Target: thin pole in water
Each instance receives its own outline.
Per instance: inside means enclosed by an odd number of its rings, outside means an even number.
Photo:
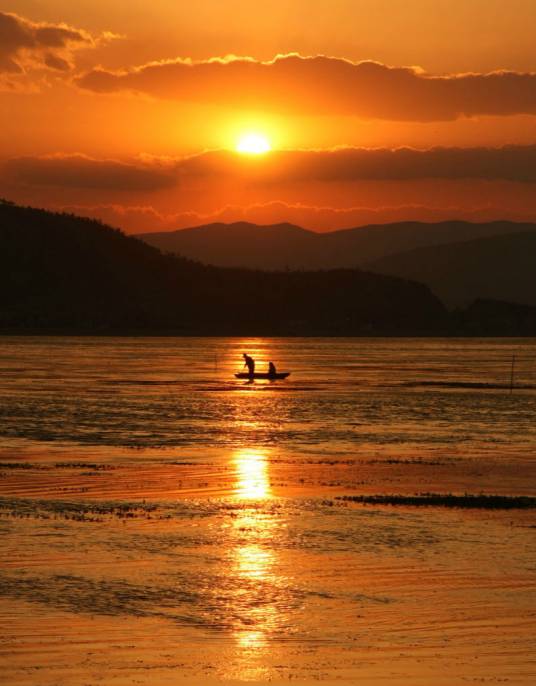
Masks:
[[[513,353],[512,358],[511,366],[510,385],[510,396],[513,392],[514,378],[515,356]]]

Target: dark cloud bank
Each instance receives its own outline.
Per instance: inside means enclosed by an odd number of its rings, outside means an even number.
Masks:
[[[159,168],[155,165],[147,165],[111,160],[98,160],[81,155],[56,156],[44,157],[23,157],[10,159],[4,163],[4,175],[10,183],[34,186],[50,186],[71,188],[102,189],[116,191],[154,191],[173,186],[176,180],[174,175]]]
[[[65,24],[54,24],[42,22],[34,22],[14,14],[0,11],[0,73],[19,74],[23,73],[28,65],[47,68],[58,71],[68,71],[71,67],[70,54],[73,49],[94,45],[94,40],[88,32],[71,27]]]
[[[436,148],[421,150],[407,148],[387,149],[346,148],[320,151],[276,151],[260,159],[225,151],[213,151],[174,160],[124,161],[95,159],[81,155],[59,155],[44,157],[20,157],[5,161],[0,168],[0,178],[11,185],[45,186],[149,192],[179,186],[185,187],[191,182],[246,181],[252,184],[269,186],[288,183],[343,182],[374,180],[471,179],[532,183],[536,182],[536,145],[495,148]]]
[[[253,108],[304,114],[342,114],[370,118],[406,121],[440,121],[483,115],[536,114],[536,74],[509,71],[440,75],[432,75],[411,67],[391,67],[374,61],[352,62],[344,59],[322,56],[307,57],[292,54],[279,56],[266,63],[247,58],[227,58],[196,62],[181,59],[157,62],[122,71],[111,71],[97,67],[76,80],[81,88],[99,93],[130,91],[148,94],[155,97],[238,106],[244,109]]]

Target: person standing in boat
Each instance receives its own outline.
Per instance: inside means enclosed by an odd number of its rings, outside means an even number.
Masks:
[[[244,366],[248,368],[248,372],[250,376],[254,376],[255,366],[255,360],[245,353],[243,353],[243,357],[245,361]]]

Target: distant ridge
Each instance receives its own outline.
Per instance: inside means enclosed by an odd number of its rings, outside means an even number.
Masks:
[[[0,202],[0,330],[4,332],[115,333],[168,333],[188,335],[406,335],[438,333],[447,325],[447,314],[441,302],[424,285],[353,269],[278,273],[211,267],[182,258],[162,254],[158,250],[97,221]]]
[[[536,306],[536,227],[531,231],[505,234],[461,242],[424,247],[394,254],[367,263],[366,268],[377,273],[388,274],[425,283],[438,297],[450,307],[465,307],[477,299],[505,301],[526,305]]]
[[[427,246],[448,244],[493,236],[532,231],[536,232],[536,224],[501,221],[478,223],[454,220],[435,223],[407,222],[351,228],[327,233],[316,233],[291,224],[259,225],[246,222],[239,222],[228,224],[216,223],[168,232],[137,234],[138,238],[161,250],[218,266],[246,267],[269,270],[295,269],[303,270],[359,267],[393,254]]]
[[[216,266],[243,267],[268,270],[297,269],[315,269],[324,267],[318,260],[318,247],[317,234],[292,224],[259,225],[246,222],[214,223],[176,231],[144,234],[138,234],[136,237],[161,250],[183,256]]]

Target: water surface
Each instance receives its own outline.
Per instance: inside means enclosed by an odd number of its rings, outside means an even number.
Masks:
[[[4,556],[0,572],[0,653],[7,684],[176,684],[266,682],[397,684],[533,683],[536,676],[533,635],[536,628],[536,518],[535,513],[353,505],[337,498],[344,494],[444,492],[536,495],[536,340],[340,339],[8,338],[0,339],[0,523]],[[253,355],[262,369],[271,360],[292,375],[282,383],[236,381],[243,351]],[[514,389],[510,389],[514,354]]]

